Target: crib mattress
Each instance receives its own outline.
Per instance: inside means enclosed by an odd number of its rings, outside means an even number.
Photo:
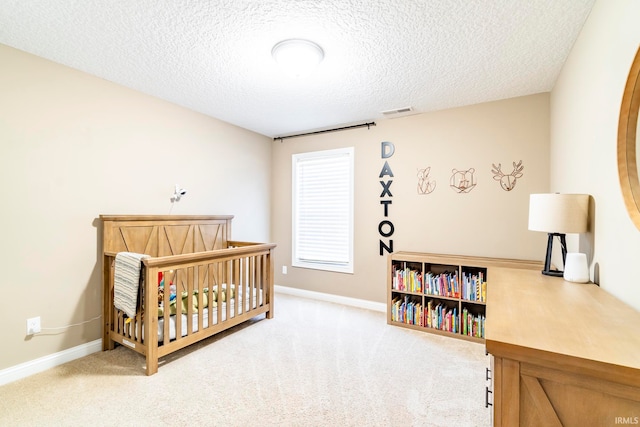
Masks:
[[[203,329],[209,328],[209,308],[204,308],[203,310],[192,314],[192,333],[199,331],[199,319],[203,318]],[[174,340],[176,337],[176,315],[169,316],[169,340]],[[186,336],[188,331],[188,314],[181,314],[181,330],[180,332],[182,337]],[[256,309],[258,301],[263,301],[263,290],[254,289],[253,298],[251,308]],[[158,342],[164,342],[164,326],[165,318],[161,316],[158,320]],[[242,297],[242,291],[238,296],[242,303],[239,308],[237,314],[242,314],[246,309],[249,302]],[[230,315],[231,318],[235,317],[236,303],[236,298],[231,298]],[[212,309],[212,325],[217,324],[218,320],[217,306]],[[226,320],[227,312],[226,302],[223,302],[221,315],[223,323]],[[144,321],[141,328],[144,337]]]

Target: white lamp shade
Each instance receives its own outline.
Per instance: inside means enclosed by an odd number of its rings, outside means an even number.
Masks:
[[[553,193],[549,194],[531,194],[530,197],[528,230],[539,231],[550,233],[582,233],[587,231],[589,199],[589,195],[585,194],[564,194]]]

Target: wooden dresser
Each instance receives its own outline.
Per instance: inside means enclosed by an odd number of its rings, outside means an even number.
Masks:
[[[494,267],[487,288],[486,349],[492,356],[494,425],[506,427],[523,426],[603,426],[640,425],[640,313],[593,284],[581,284],[566,282],[561,278],[545,276],[538,271]]]

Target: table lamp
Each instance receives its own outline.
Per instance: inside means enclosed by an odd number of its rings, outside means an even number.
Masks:
[[[563,276],[563,270],[551,270],[551,260],[554,237],[558,237],[561,245],[563,268],[566,261],[567,248],[566,233],[582,233],[587,231],[589,195],[585,194],[566,194],[553,193],[549,194],[530,194],[528,229],[534,231],[548,232],[548,238],[544,269],[541,274],[552,276]]]

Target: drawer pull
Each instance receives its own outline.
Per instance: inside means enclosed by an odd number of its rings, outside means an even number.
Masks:
[[[489,402],[489,396],[490,392],[492,395],[492,391],[487,387],[486,386],[485,401],[485,408],[488,408],[489,406],[493,406],[493,404]]]
[[[486,380],[488,381],[492,379],[490,375],[491,371],[490,368],[487,367],[486,370]]]

